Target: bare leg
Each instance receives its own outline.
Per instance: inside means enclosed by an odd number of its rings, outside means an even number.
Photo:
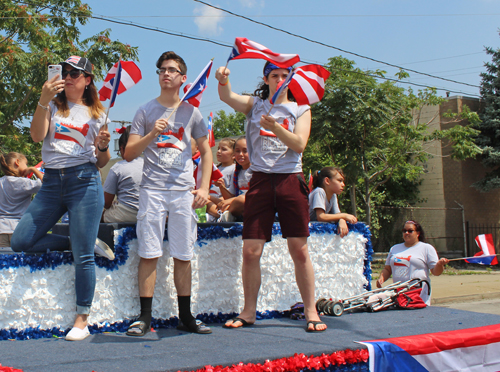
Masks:
[[[177,292],[177,296],[191,296],[191,261],[182,261],[174,258],[174,282]]]
[[[156,280],[157,271],[156,270],[158,258],[149,259],[141,258],[140,259],[138,270],[139,291],[140,297],[153,297]]]
[[[86,314],[77,314],[73,327],[76,327],[83,330],[87,325],[87,321],[88,315]]]
[[[265,240],[249,239],[244,240],[243,249],[243,259],[242,274],[244,294],[244,307],[239,317],[245,320],[250,324],[254,323],[256,319],[256,311],[258,295],[261,283],[261,279],[260,260],[265,242]],[[240,328],[243,324],[237,321],[235,322],[229,321],[224,325],[228,327]]]
[[[287,238],[290,253],[295,266],[295,272],[297,284],[304,304],[304,313],[307,321],[320,321],[315,305],[315,284],[313,266],[308,252],[307,241],[307,237],[301,238]],[[320,325],[318,324],[315,329],[319,331],[327,328],[325,324]],[[314,325],[309,325],[310,330],[314,329]]]

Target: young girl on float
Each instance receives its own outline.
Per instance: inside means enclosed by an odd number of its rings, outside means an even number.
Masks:
[[[0,154],[0,166],[4,176],[0,178],[0,247],[10,247],[12,235],[19,221],[31,202],[32,195],[38,192],[42,185],[43,173],[35,167],[28,167],[28,160],[23,154],[15,152],[11,152],[5,155]],[[25,178],[29,173],[33,173],[38,179],[36,180]]]
[[[269,100],[276,92],[278,84],[286,79],[292,68],[282,69],[267,61],[264,67],[263,80],[252,97],[233,93],[229,79],[230,71],[223,66],[216,71],[216,78],[219,82],[218,89],[220,98],[235,110],[246,114],[248,123],[246,133],[248,151],[251,165],[250,169],[253,173],[249,190],[246,194],[243,233],[243,260],[242,273],[245,302],[241,315],[225,323],[225,327],[234,328],[252,325],[256,319],[257,300],[261,282],[260,261],[265,242],[271,241],[272,229],[276,211],[279,216],[283,237],[287,239],[289,250],[295,266],[296,280],[304,303],[307,326],[306,330],[310,332],[324,331],[327,327],[320,319],[316,311],[314,295],[315,287],[313,266],[308,251],[307,244],[309,215],[308,210],[308,189],[302,173],[302,154],[308,141],[311,125],[311,116],[309,106],[297,106],[289,90],[279,96],[273,108]]]
[[[250,163],[246,139],[245,137],[239,137],[234,144],[234,157],[237,163],[228,189],[223,186],[220,189],[224,200],[220,201],[217,206],[218,210],[223,213],[220,222],[233,222],[238,220],[242,220],[241,216],[243,215],[245,203],[245,195],[249,189],[249,185],[252,174],[250,167]]]
[[[216,221],[220,216],[216,205],[221,202],[223,198],[221,190],[222,188],[227,189],[231,185],[234,171],[235,170],[234,155],[234,150],[235,140],[231,138],[224,138],[219,142],[216,156],[219,163],[217,166],[223,175],[223,177],[213,183],[210,189],[210,201],[207,207],[207,212],[210,216],[212,221]]]
[[[338,232],[342,238],[347,235],[349,231],[346,222],[353,224],[357,222],[357,218],[353,215],[341,212],[338,205],[337,195],[343,192],[345,186],[344,181],[344,174],[340,168],[330,167],[325,167],[320,170],[313,173],[313,190],[309,196],[309,212],[311,221],[328,222],[338,222]]]

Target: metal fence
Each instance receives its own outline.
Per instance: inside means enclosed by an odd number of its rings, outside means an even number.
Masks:
[[[446,252],[447,256],[461,257],[468,252],[467,245],[467,231],[464,216],[464,211],[462,207],[453,208],[399,207],[389,207],[379,206],[374,208],[378,215],[379,226],[376,230],[372,225],[372,242],[375,252],[388,252],[393,245],[403,242],[401,230],[404,225],[405,221],[411,220],[418,221],[424,229],[427,242],[435,247],[438,252]]]
[[[499,246],[500,234],[500,225],[496,224],[477,224],[471,223],[468,221],[466,222],[467,242],[467,257],[472,256],[480,250],[475,242],[475,236],[483,234],[492,234],[493,240],[495,247]]]

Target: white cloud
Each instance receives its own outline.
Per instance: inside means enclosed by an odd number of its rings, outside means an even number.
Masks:
[[[251,8],[262,7],[260,8],[264,7],[264,0],[239,0],[239,3],[244,7]]]
[[[212,8],[207,6],[202,6],[194,9],[193,13],[197,17],[193,20],[198,27],[199,32],[204,35],[211,36],[215,36],[221,34],[223,29],[220,25],[223,19],[223,12],[217,9]]]

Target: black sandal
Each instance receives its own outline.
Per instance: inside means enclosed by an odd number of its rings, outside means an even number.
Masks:
[[[231,325],[228,326],[227,327],[225,323],[224,326],[224,328],[238,328],[247,327],[253,325],[253,323],[250,323],[248,322],[244,319],[237,317],[234,318],[230,320],[232,321]],[[238,327],[233,327],[232,324],[236,323],[234,322],[240,322],[242,325]]]
[[[147,334],[150,330],[150,326],[149,326],[143,321],[137,320],[139,321],[134,321],[128,328],[126,334],[126,335],[131,336],[141,337]],[[140,331],[138,332],[132,331],[136,329]]]
[[[194,333],[203,334],[208,334],[212,333],[212,330],[204,323],[200,320],[196,319],[194,319],[188,324],[190,325],[184,325],[180,319],[178,324],[177,329],[178,330]]]
[[[306,327],[306,332],[324,332],[327,328],[320,330],[315,327],[318,325],[325,325],[325,323],[321,321],[308,321]],[[313,329],[309,329],[309,325],[313,324]]]

